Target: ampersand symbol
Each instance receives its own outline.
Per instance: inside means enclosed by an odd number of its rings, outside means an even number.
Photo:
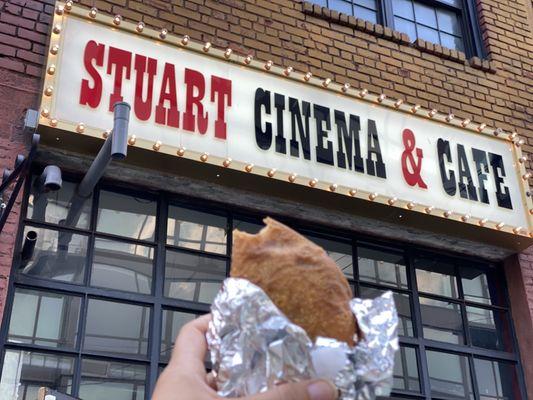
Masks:
[[[426,189],[427,187],[420,174],[422,165],[423,153],[422,149],[414,147],[416,143],[414,133],[409,129],[405,129],[403,132],[403,141],[404,149],[401,160],[403,173],[405,181],[411,186],[417,185],[422,188]],[[415,160],[413,153],[415,149],[417,160]]]

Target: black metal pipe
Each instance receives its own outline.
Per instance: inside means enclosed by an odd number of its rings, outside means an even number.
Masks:
[[[3,170],[2,181],[0,187],[0,194],[4,192],[4,191],[21,172],[25,165],[24,161],[26,160],[25,156],[18,154],[15,161],[13,170],[7,169]],[[37,147],[40,139],[40,135],[34,133],[32,141],[32,149]]]
[[[36,231],[30,230],[32,231],[28,231],[25,237],[22,249],[20,255],[21,261],[20,268],[24,268],[26,266],[33,256],[34,251],[38,235]]]
[[[26,160],[18,165],[5,181],[0,186],[0,194],[2,194],[6,187],[10,185],[13,180],[20,174],[22,179],[18,179],[12,191],[9,199],[5,205],[5,207],[0,215],[0,233],[2,232],[10,212],[13,206],[24,181],[29,171],[32,161],[35,156],[40,139],[40,135],[34,133],[32,136],[32,146]]]
[[[78,195],[83,198],[88,198],[91,194],[96,184],[101,178],[112,159],[124,159],[127,154],[128,126],[129,121],[130,105],[125,102],[119,102],[114,105],[114,125],[111,133],[100,150],[83,179],[80,183],[77,190]]]
[[[14,163],[15,168],[19,165],[23,163],[25,159],[25,156],[20,154],[18,154],[15,161],[15,165]]]
[[[5,168],[2,175],[2,183],[4,183],[9,178],[13,171],[11,169]]]
[[[116,160],[120,160],[126,158],[127,154],[129,117],[131,108],[129,104],[125,102],[119,102],[114,105],[114,122],[112,138],[111,157]]]
[[[129,118],[131,107],[127,102],[119,102],[114,104],[114,122],[113,129],[101,148],[99,152],[72,196],[67,216],[64,222],[64,226],[75,227],[78,221],[85,202],[91,195],[96,185],[101,178],[112,159],[124,159],[127,155]],[[62,248],[67,248],[73,234],[66,232],[61,232],[59,238],[59,243]]]

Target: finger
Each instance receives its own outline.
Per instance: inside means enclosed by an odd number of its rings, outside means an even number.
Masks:
[[[211,372],[207,374],[206,379],[207,384],[214,390],[215,390],[216,392],[217,388],[216,380],[212,372]]]
[[[240,399],[241,400],[336,400],[338,397],[338,392],[335,386],[331,382],[324,380],[317,380],[313,381],[307,381],[295,383],[289,383],[278,386],[264,393]]]
[[[169,365],[172,368],[177,367],[186,369],[196,374],[201,374],[205,377],[205,371],[204,360],[207,350],[207,344],[205,336],[211,316],[209,313],[192,321],[183,326],[176,340]]]

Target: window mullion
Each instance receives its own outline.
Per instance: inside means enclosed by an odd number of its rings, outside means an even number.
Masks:
[[[359,292],[359,269],[358,248],[358,244],[356,239],[354,238],[351,243],[352,249],[352,268],[355,291],[356,294],[360,293]]]
[[[81,372],[82,360],[83,344],[85,336],[86,328],[86,323],[88,307],[88,296],[89,295],[85,294],[82,299],[82,309],[80,313],[80,317],[78,345],[78,357],[76,358],[74,374],[73,381],[73,393],[76,398],[79,394],[79,390],[81,383]]]
[[[154,391],[159,372],[160,347],[162,323],[162,301],[163,297],[166,250],[165,244],[166,242],[168,211],[168,200],[166,194],[160,197],[159,205],[156,238],[157,246],[155,259],[153,292],[154,296],[154,302],[152,310],[151,324],[149,336],[150,350],[150,363],[147,386],[145,397],[149,399]]]
[[[462,0],[461,27],[463,31],[463,38],[465,42],[465,50],[467,50],[467,57],[473,56],[477,56],[482,58],[486,56],[486,54],[481,37],[482,37],[476,10],[472,0]]]
[[[460,301],[461,299],[460,305],[462,320],[462,328],[464,337],[464,341],[465,345],[470,346],[472,345],[472,342],[470,334],[470,330],[468,327],[468,322],[467,309],[465,305],[463,286],[458,264],[455,264],[455,276],[458,290],[458,294]]]
[[[476,375],[474,367],[474,360],[473,356],[469,355],[468,358],[470,371],[471,379],[472,390],[474,394],[474,399],[479,400],[480,399],[480,395],[476,377]]]
[[[72,392],[75,397],[78,397],[81,383],[82,355],[86,329],[86,323],[88,307],[88,295],[86,292],[81,299],[81,307],[79,319],[79,334],[77,340],[77,347],[78,355],[75,360]],[[90,279],[94,252],[95,234],[96,224],[98,211],[99,187],[97,186],[91,195],[92,199],[91,211],[89,225],[89,229],[91,233],[88,239],[84,276],[82,285],[88,287],[90,284]]]
[[[233,240],[233,215],[232,213],[228,213],[227,220],[227,232],[226,239],[227,241],[226,248],[228,259],[227,258],[226,276],[230,277],[231,261],[232,252]]]
[[[90,282],[92,271],[92,267],[94,254],[95,240],[95,234],[97,221],[99,202],[99,195],[100,191],[98,187],[98,190],[94,189],[92,196],[92,208],[91,213],[90,226],[91,234],[88,240],[87,249],[87,259],[85,265],[85,273],[83,282],[85,286],[90,286]]]
[[[405,257],[407,262],[407,268],[409,284],[412,291],[412,315],[413,323],[417,338],[419,339],[419,344],[417,352],[421,391],[425,394],[427,399],[430,399],[431,390],[427,360],[425,353],[425,346],[422,339],[423,337],[423,328],[419,298],[416,282],[416,277],[414,265],[414,258],[411,249],[407,248]]]
[[[77,397],[79,395],[79,391],[81,378],[81,344],[82,338],[78,336],[78,355],[74,359],[74,371],[72,379],[72,387],[71,391],[73,396]],[[87,304],[84,298],[81,304]],[[80,323],[79,325],[80,327],[82,322],[80,317]]]
[[[383,25],[392,28],[390,29],[394,29],[394,15],[392,5],[392,1],[394,0],[379,0],[381,7],[381,13],[383,20]]]

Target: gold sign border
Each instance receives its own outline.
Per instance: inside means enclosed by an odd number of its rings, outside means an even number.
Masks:
[[[456,213],[452,210],[439,209],[429,205],[418,204],[407,199],[400,199],[340,185],[333,182],[322,182],[310,177],[303,177],[296,174],[271,168],[260,167],[247,163],[196,152],[182,147],[176,148],[160,142],[152,142],[130,135],[128,145],[202,162],[302,185],[386,205],[419,212],[512,234],[519,236],[533,238],[533,205],[528,180],[530,176],[525,167],[526,157],[522,155],[521,146],[526,142],[515,132],[509,132],[467,119],[461,120],[450,114],[442,113],[435,109],[426,109],[417,104],[410,104],[400,99],[387,98],[384,94],[371,93],[365,88],[357,89],[335,82],[331,78],[321,79],[310,74],[294,71],[291,66],[278,66],[269,61],[254,60],[251,55],[245,56],[237,55],[230,49],[219,49],[212,47],[211,43],[199,43],[192,40],[187,36],[179,36],[169,33],[165,28],[158,30],[144,26],[144,22],[134,23],[125,21],[118,15],[114,16],[102,13],[94,7],[90,9],[75,4],[71,0],[64,2],[57,2],[55,8],[40,110],[40,125],[105,139],[110,132],[85,125],[82,121],[75,123],[59,120],[53,116],[54,104],[54,86],[59,72],[58,59],[61,55],[61,29],[70,15],[94,23],[98,23],[114,30],[119,30],[153,40],[158,44],[163,43],[236,64],[243,68],[251,68],[335,93],[340,96],[345,96],[397,111],[407,113],[416,117],[428,119],[438,123],[507,142],[514,159],[514,165],[521,191],[522,199],[526,212],[524,226],[510,226],[498,221],[491,221],[484,218]]]

